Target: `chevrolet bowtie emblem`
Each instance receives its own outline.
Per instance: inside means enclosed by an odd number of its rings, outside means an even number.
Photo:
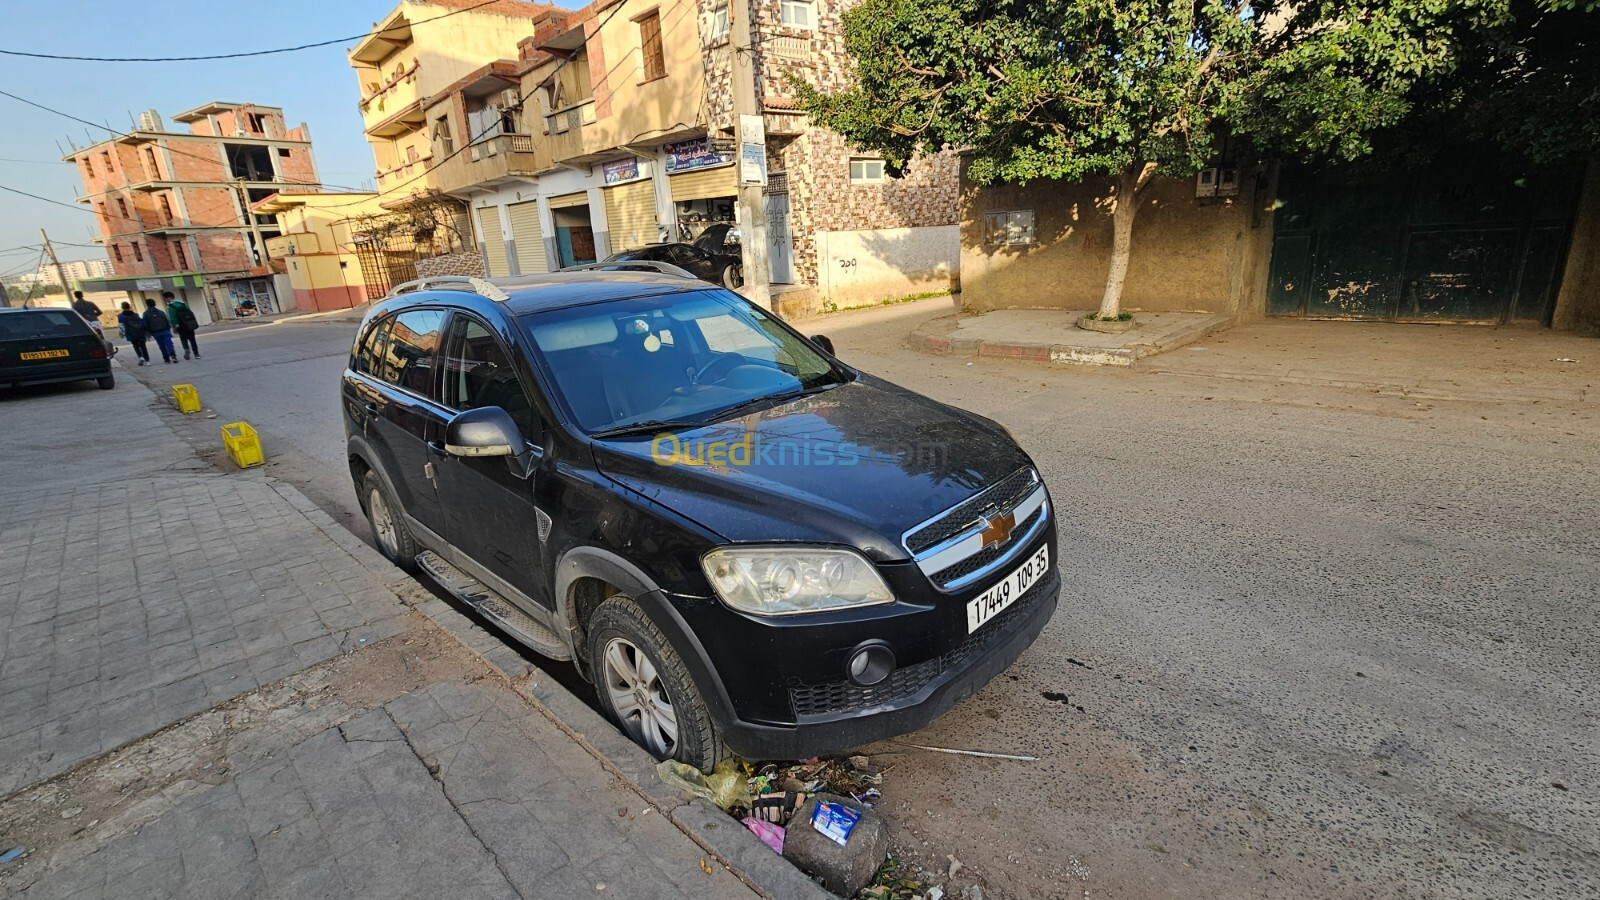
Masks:
[[[1010,540],[1011,534],[1015,526],[1014,514],[1009,513],[992,515],[981,520],[985,526],[981,533],[982,547],[986,548],[1003,544]]]

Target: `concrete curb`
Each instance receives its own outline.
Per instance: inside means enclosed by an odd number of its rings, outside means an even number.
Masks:
[[[1412,399],[1454,402],[1553,402],[1582,404],[1595,402],[1595,393],[1579,388],[1561,390],[1540,386],[1521,389],[1510,387],[1499,389],[1473,391],[1447,390],[1425,384],[1411,384],[1283,374],[1230,371],[1188,372],[1156,367],[1148,370],[1152,374],[1189,378],[1341,388]]]
[[[1198,341],[1231,325],[1231,319],[1219,315],[1196,322],[1180,331],[1149,340],[1139,340],[1136,336],[1128,346],[1113,347],[1032,341],[1021,338],[1002,341],[956,337],[958,321],[965,313],[956,313],[925,321],[911,332],[907,342],[915,349],[938,354],[982,358],[1018,359],[1038,362],[1130,367],[1138,360]]]

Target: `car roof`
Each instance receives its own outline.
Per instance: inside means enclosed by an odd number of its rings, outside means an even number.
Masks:
[[[518,317],[544,311],[592,303],[712,289],[716,287],[704,281],[646,271],[604,271],[589,270],[491,278],[484,280],[508,294],[506,299],[497,303],[472,290],[464,282],[456,289],[439,287],[406,293],[383,301],[373,311],[388,312],[423,303],[442,303],[482,309],[486,305],[497,306],[511,316]]]

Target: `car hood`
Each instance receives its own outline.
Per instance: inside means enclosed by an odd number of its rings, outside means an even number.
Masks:
[[[727,421],[656,436],[594,441],[595,464],[607,477],[697,523],[730,542],[825,542],[851,544],[879,561],[908,558],[900,537],[910,529],[1030,463],[1026,455],[996,423],[865,375],[858,380]]]

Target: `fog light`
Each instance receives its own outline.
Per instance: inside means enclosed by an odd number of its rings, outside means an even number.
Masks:
[[[884,681],[895,669],[895,657],[891,650],[881,643],[869,643],[858,647],[850,657],[847,666],[847,672],[850,682],[860,686],[872,686]]]

